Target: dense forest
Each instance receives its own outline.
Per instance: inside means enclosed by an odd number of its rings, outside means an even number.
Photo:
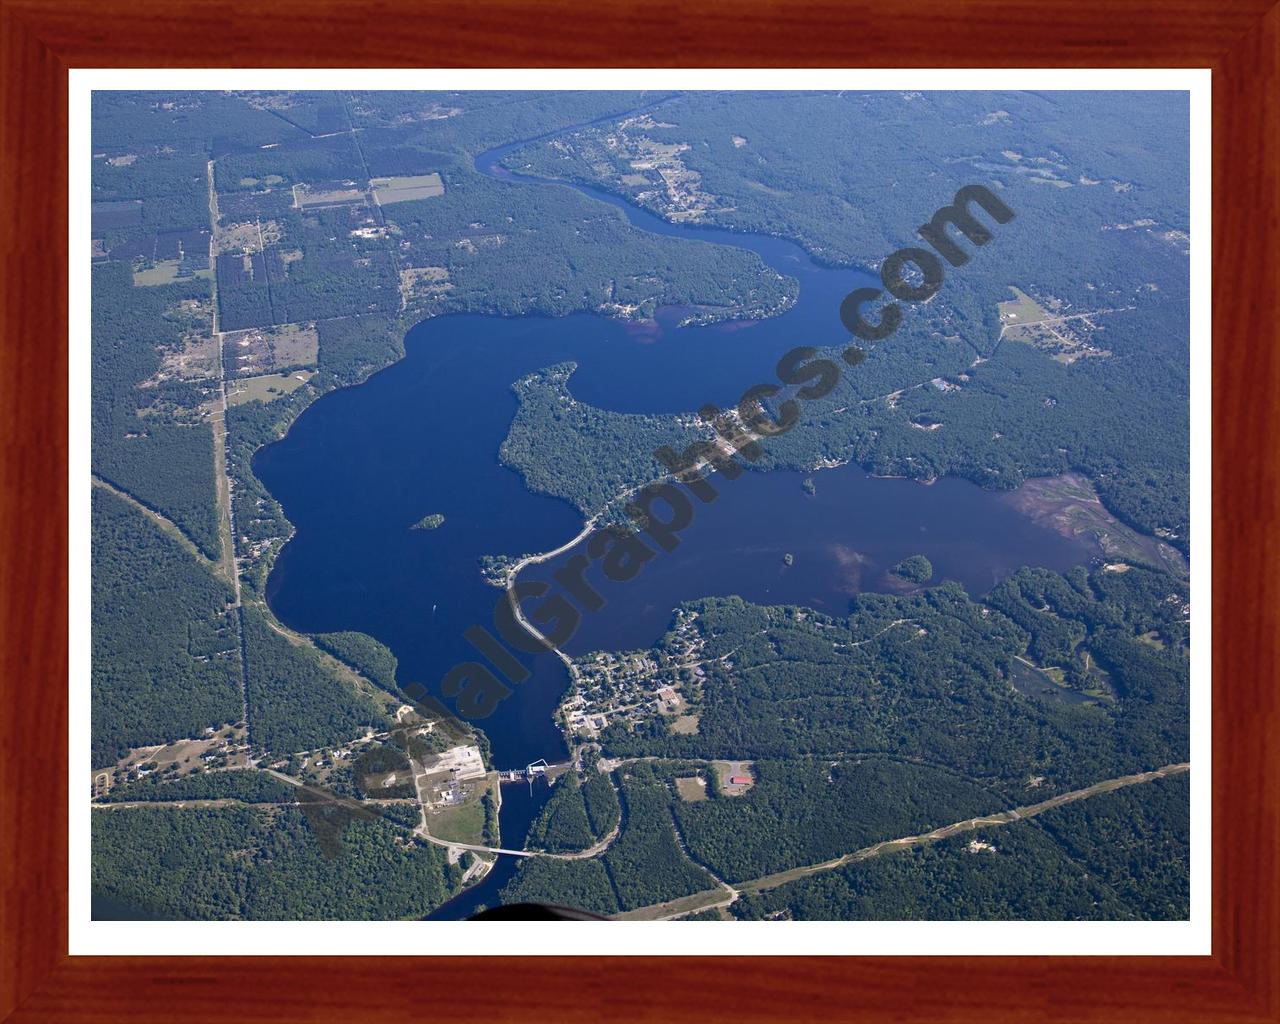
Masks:
[[[262,556],[267,552],[276,550],[292,530],[279,504],[252,472],[252,459],[258,448],[279,439],[297,414],[315,397],[308,387],[301,387],[289,395],[272,402],[250,402],[229,407],[226,416],[228,453],[227,470],[236,493],[235,522],[236,553],[239,560],[242,583],[252,591],[261,594],[270,560]]]
[[[671,810],[672,794],[665,782],[644,765],[631,765],[622,774],[623,831],[603,857],[622,908],[627,910],[676,898],[714,887],[714,879],[686,855],[674,826]]]
[[[1035,663],[1062,668],[1067,684],[1086,691],[1098,679],[1097,663],[1124,666],[1105,680],[1110,687],[1118,687],[1122,696],[1164,700],[1179,693],[1177,676],[1186,672],[1185,652],[1190,640],[1185,587],[1170,588],[1167,576],[1150,570],[1134,567],[1122,572],[1100,571],[1086,577],[1082,569],[1065,576],[1039,569],[1026,568],[997,585],[987,596],[986,601],[1014,621],[1028,636],[1027,654]]]
[[[932,579],[934,572],[932,564],[928,558],[923,555],[914,555],[905,559],[894,567],[893,572],[907,581],[919,584],[927,583]]]
[[[313,138],[294,133],[270,148],[231,153],[218,160],[215,165],[215,184],[219,193],[255,189],[262,180],[272,176],[282,180],[277,183],[285,187],[316,182],[341,182],[361,177],[363,169],[359,150],[347,124],[343,124],[340,130],[323,138]]]
[[[590,776],[581,788],[591,832],[594,839],[602,839],[620,822],[620,805],[616,790],[610,776],[600,773],[595,773]]]
[[[418,311],[424,315],[464,311],[512,315],[529,312],[559,317],[578,310],[601,309],[650,317],[658,305],[702,305],[734,309],[755,317],[778,311],[795,298],[796,283],[767,268],[754,253],[730,247],[665,237],[631,228],[621,212],[570,189],[524,187],[513,205],[511,185],[461,168],[445,172],[445,196],[395,204],[385,214],[400,235],[400,257],[411,267],[444,267],[449,287],[423,299]]]
[[[672,795],[664,772],[647,765],[629,765],[621,775],[622,809],[622,832],[602,858],[583,860],[556,860],[532,858],[522,861],[515,877],[502,891],[501,902],[540,901],[559,903],[607,914],[628,910],[714,888],[716,881],[684,852],[671,812]],[[600,794],[614,789],[605,775],[582,785],[582,793],[594,784]],[[610,819],[592,816],[600,829]]]
[[[195,561],[181,545],[126,501],[95,486],[92,509],[92,760],[95,768],[110,765],[132,747],[161,743],[199,734],[207,727],[237,722],[241,719],[240,670],[234,621],[226,609],[233,598],[230,588]]]
[[[239,107],[241,123],[224,129],[226,157],[218,162],[218,191],[254,190],[268,176],[277,175],[287,183],[349,179],[367,168],[368,176],[410,175],[443,162],[452,163],[502,143],[545,134],[560,127],[612,115],[666,94],[634,92],[598,91],[547,93],[497,90],[434,92],[382,90],[363,92],[237,92],[199,109],[198,118],[214,117]],[[248,144],[262,122],[267,122],[265,142],[277,144],[268,149]],[[359,130],[360,146],[358,152],[346,131],[353,126]]]
[[[326,859],[301,809],[190,808],[183,810],[156,807],[93,812],[92,891],[160,918],[182,920],[388,920],[421,918],[452,895],[460,872],[439,848],[410,841],[402,829],[384,820],[353,820],[343,829],[340,855]]]
[[[600,119],[670,95],[656,92],[591,91],[539,92],[502,90],[431,92],[389,90],[351,93],[350,108],[354,121],[362,130],[362,144],[373,175],[405,174],[422,165],[421,148],[470,156],[501,144],[542,135],[568,125]]]
[[[140,153],[164,149],[190,153],[203,152],[214,158],[235,150],[251,150],[292,137],[302,137],[303,131],[291,128],[266,111],[257,109],[230,93],[201,91],[108,91],[95,91],[92,100],[92,127],[94,151],[108,153]]]
[[[397,660],[391,650],[368,635],[356,632],[347,632],[317,634],[313,637],[317,645],[340,660],[358,670],[369,679],[388,692],[396,692],[396,678]]]
[[[910,241],[915,224],[897,226],[891,214],[902,208],[912,216],[926,216],[945,187],[961,175],[992,174],[1007,188],[1066,192],[1063,181],[1120,214],[1155,215],[1185,230],[1188,216],[1188,166],[1183,152],[1188,126],[1187,100],[1149,93],[842,92],[838,93],[691,92],[653,103],[647,116],[608,120],[520,148],[505,158],[508,168],[606,187],[664,216],[681,212],[680,195],[664,189],[656,170],[628,166],[648,145],[681,146],[680,163],[699,177],[699,190],[713,198],[700,220],[713,225],[794,237],[814,254],[837,265],[865,261],[868,253],[888,253]],[[928,148],[919,174],[911,174],[902,160],[904,147],[919,155],[924,140]],[[850,159],[849,139],[857,139],[857,159]]]
[[[1026,822],[970,832],[937,843],[883,855],[757,894],[747,894],[730,909],[739,920],[782,916],[795,919],[1068,920],[1185,920],[1189,913],[1189,850],[1188,777],[1183,775],[1116,791],[1054,809]]]
[[[102,796],[98,798],[100,802],[124,802],[137,801],[158,802],[216,799],[228,799],[251,803],[295,803],[296,788],[264,772],[245,770],[220,770],[197,772],[172,778],[153,775],[122,785],[115,785]]]
[[[869,757],[857,760],[756,761],[754,768],[758,780],[745,797],[721,797],[713,784],[706,787],[713,798],[696,802],[675,802],[677,818],[692,856],[728,882],[742,881],[793,867],[821,862],[887,838],[916,834],[953,821],[1004,809],[1005,800],[987,789],[939,768]]]
[[[528,145],[506,157],[510,168],[609,188],[669,218],[797,238],[822,262],[873,266],[900,246],[920,244],[914,232],[963,185],[977,181],[995,189],[1017,214],[991,245],[957,270],[929,304],[907,309],[902,326],[807,414],[798,428],[766,445],[767,458],[755,466],[806,469],[825,459],[851,460],[878,474],[926,479],[952,473],[991,487],[1012,488],[1028,477],[1084,470],[1116,516],[1147,534],[1162,529],[1182,552],[1188,551],[1189,417],[1186,100],[1147,95],[970,93],[753,95],[693,93],[659,104],[650,117],[613,121]],[[1020,341],[1004,338],[998,304],[1010,298],[1010,284],[1034,292],[1062,316],[1104,310],[1081,328],[1107,356],[1063,362]],[[553,434],[542,447],[571,448],[581,440],[571,423],[539,424]],[[586,508],[590,501],[578,478],[546,488]],[[918,152],[922,138],[930,140],[919,174],[898,171],[902,151]],[[858,160],[841,159],[848,138],[860,139]],[[834,338],[812,340],[821,347],[845,344],[834,321]],[[672,160],[665,179],[647,164]],[[921,422],[942,423],[940,430],[912,429]]]
[[[261,253],[225,255],[217,260],[220,312],[224,329],[369,314],[393,315],[403,308],[399,271],[430,270],[438,284],[403,296],[415,317],[457,312],[563,314],[605,307],[650,315],[658,304],[706,305],[760,315],[782,308],[794,295],[794,283],[765,268],[753,254],[723,246],[692,244],[633,230],[620,213],[569,190],[528,188],[513,207],[510,186],[476,173],[468,159],[482,140],[501,139],[502,124],[540,134],[579,115],[598,116],[626,107],[640,96],[625,94],[495,97],[472,93],[459,97],[455,108],[444,94],[430,100],[419,94],[245,96],[293,125],[341,122],[341,127],[320,137],[287,136],[269,148],[231,152],[214,162],[223,224],[270,221],[273,239]],[[441,172],[445,195],[379,208],[362,195],[372,176]],[[330,192],[341,199],[300,209],[281,201],[297,185]],[[345,128],[351,123],[360,129],[360,145]],[[449,117],[431,113],[438,103]]]
[[[200,406],[214,394],[207,380],[156,379],[165,352],[180,350],[189,335],[210,332],[209,282],[196,279],[164,286],[134,288],[127,263],[109,262],[93,267],[92,345],[92,464],[94,473],[175,522],[208,557],[218,557],[212,431]]]
[[[375,371],[403,356],[404,329],[384,318],[374,315],[325,320],[317,325],[319,337],[319,363],[321,371],[346,384],[357,383]]]
[[[832,618],[806,609],[757,607],[734,597],[690,603],[706,673],[696,735],[677,735],[660,715],[634,728],[612,724],[601,737],[606,753],[625,756],[796,758],[877,752],[943,766],[991,786],[1015,804],[1025,793],[1028,778],[1039,777],[1046,794],[1187,759],[1189,663],[1185,639],[1186,582],[1165,574],[1132,566],[1126,573],[1075,570],[1066,577],[1022,569],[985,602],[971,599],[953,582],[907,596],[858,594],[847,619]],[[1008,673],[1013,660],[1026,654],[1034,636],[1029,627],[1064,625],[1075,639],[1080,671],[1066,681],[1081,690],[1094,690],[1102,677],[1115,695],[1075,704],[1024,696],[1012,687]],[[658,646],[659,652],[677,650],[683,634],[673,631]],[[1091,651],[1090,670],[1083,669],[1084,651]]]
[[[246,685],[253,743],[277,753],[311,750],[351,740],[368,727],[384,728],[389,722],[384,712],[366,695],[356,692],[349,683],[336,677],[314,649],[277,632],[263,612],[253,604],[246,604],[242,611],[246,665]]]
[[[545,850],[552,852],[574,852],[589,847],[594,840],[581,791],[581,783],[576,773],[570,771],[560,782],[545,806],[531,826],[526,841],[526,848]]]
[[[601,839],[618,823],[620,810],[617,794],[608,776],[593,771],[583,783],[573,771],[566,775],[531,826],[525,847],[553,852],[573,852],[586,849]]]
[[[1088,865],[1092,873],[1140,917],[1155,919],[1184,919],[1189,915],[1190,837],[1190,777],[1186,774],[1153,782],[1144,787],[1131,787],[1052,810],[1036,820],[1077,863]]]
[[[1186,919],[1189,903],[1189,782],[1185,774],[1089,797],[1020,822],[965,832],[955,837],[880,855],[762,892],[748,886],[730,910],[738,920],[785,917],[837,920],[994,919],[1071,920]],[[713,888],[714,882],[670,844],[672,808],[694,861],[707,863],[729,882],[740,884],[784,868],[824,862],[881,840],[916,834],[938,825],[994,811],[989,793],[939,771],[872,758],[846,763],[756,762],[760,778],[751,794],[687,803],[673,798],[666,784],[691,766],[672,762],[630,767],[635,777],[623,781],[629,814],[619,854],[586,861],[526,860],[502,893],[502,902],[543,901],[611,914]],[[619,881],[648,871],[653,882],[635,887]],[[905,806],[889,808],[900,797]]]
[[[682,452],[690,443],[712,436],[710,429],[687,426],[669,416],[624,414],[596,409],[574,400],[567,385],[577,364],[571,362],[554,365],[517,381],[513,387],[519,401],[516,416],[500,451],[500,459],[520,472],[529,490],[566,497],[586,516],[593,515],[628,488],[663,476],[668,472],[653,454],[658,445],[669,445]]]
[[[327,319],[370,313],[395,314],[400,308],[398,274],[392,253],[384,240],[356,233],[362,230],[376,230],[377,219],[365,208],[336,207],[302,211],[291,209],[276,211],[272,221],[281,236],[279,243],[245,257],[238,253],[219,256],[217,264],[221,326],[226,330]]]
[[[522,860],[515,877],[501,890],[500,903],[536,902],[555,904],[606,915],[616,914],[621,909],[608,872],[602,860],[562,860],[546,858],[530,858]]]

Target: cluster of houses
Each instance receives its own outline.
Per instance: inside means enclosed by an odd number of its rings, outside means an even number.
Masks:
[[[688,693],[699,688],[706,675],[701,659],[704,642],[696,628],[695,617],[681,610],[678,614],[672,641],[665,650],[620,653],[597,652],[579,659],[576,665],[577,685],[561,706],[563,719],[568,731],[584,738],[596,738],[609,724],[620,722],[633,723],[657,716],[676,716],[688,711]]]

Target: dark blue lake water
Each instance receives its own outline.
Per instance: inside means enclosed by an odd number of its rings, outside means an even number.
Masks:
[[[528,492],[517,473],[499,464],[498,451],[517,409],[512,382],[551,363],[571,359],[580,365],[570,384],[576,398],[594,406],[628,412],[684,412],[709,402],[730,403],[750,384],[773,380],[777,358],[796,345],[840,345],[848,340],[837,314],[843,295],[873,279],[867,272],[819,267],[791,242],[762,236],[672,225],[603,193],[583,188],[592,197],[620,208],[635,227],[660,234],[743,247],[800,283],[800,301],[781,317],[753,324],[676,328],[679,313],[665,310],[647,331],[590,313],[554,319],[454,315],[426,321],[408,332],[405,358],[359,386],[329,394],[304,411],[283,440],[259,451],[253,467],[298,530],[277,561],[266,588],[271,608],[289,627],[308,632],[359,630],[389,645],[400,661],[400,683],[420,682],[437,695],[442,674],[476,654],[461,633],[474,624],[489,624],[501,592],[482,582],[478,559],[487,554],[519,554],[556,548],[581,530],[581,516],[565,502]],[[955,578],[975,595],[1025,563],[1061,569],[1087,561],[1093,550],[1025,519],[1004,496],[947,478],[927,487],[906,481],[869,479],[854,466],[814,474],[818,493],[806,495],[798,473],[749,474],[723,483],[721,500],[700,508],[676,553],[656,559],[630,584],[604,586],[608,607],[586,618],[569,651],[647,646],[663,633],[676,603],[705,596],[737,594],[756,602],[802,603],[838,615],[859,590],[893,590],[884,572],[907,554],[925,553],[941,578]],[[500,768],[563,757],[565,748],[551,717],[568,679],[555,656],[527,657],[534,675],[483,722]],[[504,846],[519,845],[546,790],[531,797],[506,788],[501,820]],[[444,911],[454,917],[494,895],[514,866],[503,857],[493,876]],[[570,186],[519,179],[497,166],[511,146],[478,157],[476,167],[518,189]],[[437,530],[410,529],[430,512],[446,516]],[[547,577],[555,566],[549,563],[526,574]]]

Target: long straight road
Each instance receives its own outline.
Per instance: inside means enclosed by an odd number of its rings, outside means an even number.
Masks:
[[[1191,767],[1189,762],[1168,765],[1150,771],[1103,781],[1084,788],[1059,795],[1036,804],[1026,805],[990,815],[966,819],[920,834],[880,842],[821,863],[790,869],[743,882],[723,885],[734,895],[727,897],[724,889],[713,889],[664,903],[649,905],[616,916],[622,919],[673,919],[698,910],[727,905],[744,892],[758,892],[775,888],[804,877],[864,861],[880,855],[946,839],[965,832],[1026,820],[1063,805],[1093,796],[1187,772]]]

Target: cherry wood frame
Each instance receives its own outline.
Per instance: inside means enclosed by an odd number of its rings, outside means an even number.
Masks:
[[[1277,758],[1277,505],[1280,459],[1276,232],[1280,229],[1280,164],[1276,126],[1280,95],[1280,9],[1269,0],[855,0],[738,0],[736,4],[565,0],[498,0],[484,5],[400,0],[187,0],[0,0],[0,47],[4,80],[0,133],[0,240],[4,253],[0,306],[0,575],[0,754],[0,1017],[11,1020],[400,1020],[419,1015],[491,1021],[1040,1020],[1280,1021]],[[1205,958],[782,958],[760,961],[705,958],[361,958],[68,957],[67,949],[67,136],[67,69],[111,67],[711,66],[716,67],[1212,67],[1214,200],[1213,559],[1213,953]]]

